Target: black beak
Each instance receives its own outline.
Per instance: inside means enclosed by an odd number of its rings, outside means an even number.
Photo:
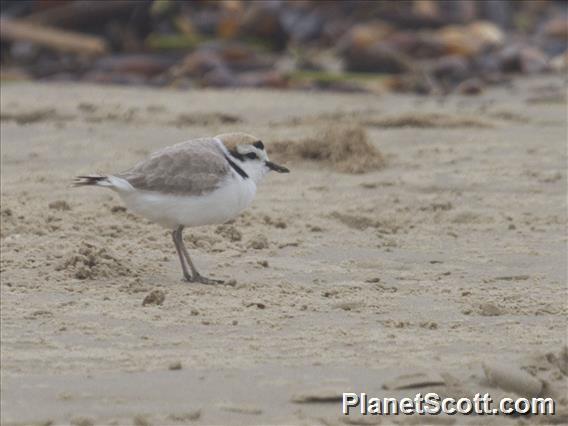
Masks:
[[[265,165],[270,169],[277,172],[282,173],[288,173],[290,172],[288,168],[278,165],[270,161],[265,161]]]

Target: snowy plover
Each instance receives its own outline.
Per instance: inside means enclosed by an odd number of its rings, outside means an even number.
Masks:
[[[271,170],[287,174],[288,169],[269,161],[263,142],[253,136],[242,133],[226,133],[215,137],[194,139],[159,150],[129,170],[113,175],[96,175],[78,176],[74,182],[76,186],[92,185],[110,188],[116,192],[131,211],[172,230],[172,236],[180,260],[184,278],[188,281],[207,284],[222,283],[222,281],[210,279],[200,275],[190,258],[182,238],[182,230],[186,227],[223,223],[234,218],[250,205],[256,192],[257,183]]]

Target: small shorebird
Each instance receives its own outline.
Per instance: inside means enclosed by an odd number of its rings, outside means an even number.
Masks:
[[[188,227],[223,223],[236,217],[252,202],[259,182],[271,170],[282,173],[289,173],[288,169],[269,161],[263,142],[254,136],[242,133],[227,133],[214,137],[194,139],[159,150],[129,170],[113,175],[94,175],[78,176],[74,182],[75,186],[97,186],[109,188],[115,191],[131,211],[172,230],[172,237],[180,260],[184,278],[188,281],[206,284],[222,283],[222,281],[206,278],[198,272],[189,255],[183,241],[182,234],[184,227]]]

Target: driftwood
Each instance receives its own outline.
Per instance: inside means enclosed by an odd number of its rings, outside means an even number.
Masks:
[[[107,46],[105,41],[100,37],[62,30],[41,25],[29,23],[14,19],[0,19],[0,36],[3,40],[26,41],[47,47],[58,51],[75,53],[92,56],[100,55],[107,52]]]
[[[60,28],[81,28],[94,22],[103,21],[119,16],[131,14],[134,9],[138,7],[145,7],[144,1],[128,0],[110,0],[106,1],[96,0],[77,0],[71,2],[63,3],[59,6],[37,11],[32,13],[26,17],[26,21],[36,24],[59,27]]]

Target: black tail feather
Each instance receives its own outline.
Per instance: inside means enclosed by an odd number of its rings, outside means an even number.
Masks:
[[[106,176],[102,176],[92,175],[90,176],[78,176],[74,179],[73,184],[75,187],[80,186],[98,185],[97,184],[98,182],[106,180],[107,178]]]

